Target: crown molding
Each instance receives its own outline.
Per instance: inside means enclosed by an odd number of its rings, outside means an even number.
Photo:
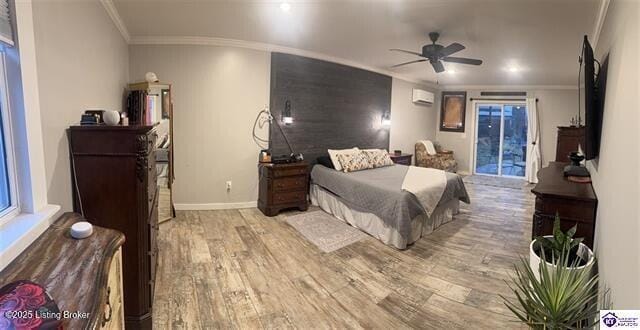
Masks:
[[[440,90],[452,90],[456,89],[463,90],[495,90],[499,91],[510,90],[510,91],[517,90],[527,91],[540,90],[578,90],[577,86],[571,85],[441,85]]]
[[[123,38],[128,45],[131,41],[131,37],[129,32],[114,4],[112,0],[99,0],[107,12],[116,27],[120,32]]]
[[[592,44],[594,48],[594,50],[597,45],[602,28],[604,24],[610,1],[611,0],[601,0],[600,6],[598,14],[592,35]]]
[[[177,36],[147,36],[139,37],[133,36],[128,43],[131,45],[185,45],[214,46],[233,47],[249,49],[268,52],[277,52],[307,57],[344,65],[361,69],[382,74],[438,91],[444,90],[461,89],[469,90],[480,89],[509,90],[519,89],[526,90],[577,90],[577,87],[572,85],[459,85],[437,84],[433,82],[413,79],[390,71],[369,66],[353,61],[321,53],[289,47],[265,43],[233,39],[211,37]]]
[[[432,82],[414,79],[394,72],[361,64],[361,63],[317,52],[272,44],[241,40],[224,38],[210,37],[186,36],[145,36],[139,37],[133,36],[128,43],[131,45],[185,45],[214,46],[233,47],[249,49],[268,52],[277,52],[307,57],[344,65],[369,71],[385,75],[433,89],[439,89],[438,85]]]

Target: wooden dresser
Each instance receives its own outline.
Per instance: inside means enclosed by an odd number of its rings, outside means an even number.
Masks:
[[[150,329],[152,325],[152,307],[158,251],[156,239],[158,228],[158,201],[156,171],[154,150],[156,139],[156,134],[153,126],[72,126],[69,131],[73,163],[78,190],[74,195],[74,209],[78,212],[82,209],[86,218],[93,223],[104,227],[116,229],[124,233],[127,239],[123,248],[125,322],[128,329]]]
[[[393,153],[389,153],[389,155],[392,161],[396,164],[406,165],[408,166],[412,165],[412,154],[402,154],[398,155]]]
[[[308,198],[309,164],[307,161],[287,164],[259,164],[259,188],[258,207],[266,216],[275,216],[282,210],[288,208],[297,208],[305,212],[308,208]]]
[[[584,151],[585,143],[585,127],[567,127],[559,126],[557,133],[556,160],[558,162],[569,162],[569,153],[578,150],[578,145],[581,145]]]
[[[594,235],[596,217],[597,199],[591,183],[576,183],[568,181],[564,176],[563,169],[568,163],[551,162],[548,167],[542,168],[538,173],[539,181],[532,190],[536,197],[532,229],[532,237],[552,234],[555,215],[557,211],[560,217],[562,230],[566,230],[577,224],[577,231],[574,237],[584,237],[584,243],[593,249]]]
[[[84,220],[79,214],[66,213],[54,223],[37,239],[0,273],[0,287],[19,280],[29,280],[44,287],[61,311],[88,313],[86,318],[62,318],[63,329],[123,329],[124,323],[122,292],[122,280],[121,247],[125,240],[124,235],[117,231],[95,226],[90,237],[80,240],[70,238],[69,231],[72,224]]]

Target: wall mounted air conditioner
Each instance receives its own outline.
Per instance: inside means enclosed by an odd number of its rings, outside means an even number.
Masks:
[[[432,105],[434,102],[434,98],[435,98],[434,94],[428,91],[423,90],[419,89],[413,89],[413,92],[412,101],[417,104]]]

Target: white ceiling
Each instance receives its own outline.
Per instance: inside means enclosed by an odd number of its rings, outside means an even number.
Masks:
[[[240,0],[222,1],[197,1],[193,0],[169,1],[115,0],[115,6],[134,41],[143,37],[209,37],[235,39],[284,46],[319,53],[387,71],[415,80],[435,82],[445,85],[576,85],[578,69],[577,59],[584,34],[592,37],[601,0],[374,0],[366,1],[344,0],[289,0],[290,9],[287,13],[280,8],[281,1]],[[439,43],[446,45],[452,42],[459,42],[468,48],[453,56],[484,59],[484,64],[478,67],[446,63],[447,68],[456,72],[436,74],[428,63],[420,63],[394,69],[389,66],[414,59],[412,55],[390,52],[388,48],[400,48],[420,52],[421,46],[429,42],[427,34],[431,31],[441,32]],[[508,67],[515,67],[518,72],[509,72]]]

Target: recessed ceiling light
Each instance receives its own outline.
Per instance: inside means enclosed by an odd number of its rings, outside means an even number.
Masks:
[[[289,12],[291,8],[291,5],[287,2],[282,2],[280,5],[280,9],[285,12]]]
[[[507,70],[510,72],[514,73],[519,71],[519,69],[518,68],[514,66],[509,66]]]
[[[446,72],[450,74],[454,74],[457,72],[453,69],[448,69]]]

